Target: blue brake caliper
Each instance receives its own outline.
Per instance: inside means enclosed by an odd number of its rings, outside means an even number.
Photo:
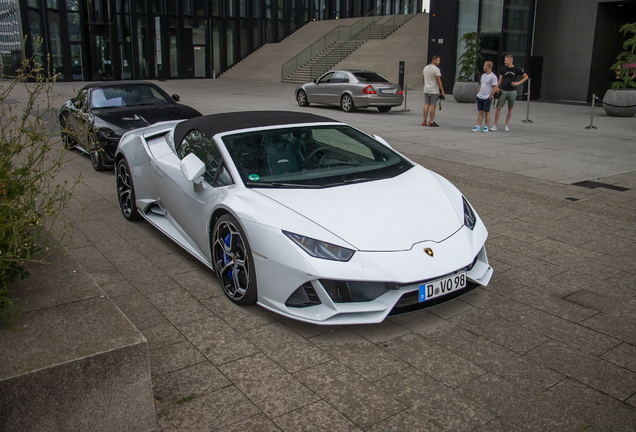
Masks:
[[[230,246],[231,233],[230,233],[225,237],[224,241],[227,247],[230,248],[231,244]],[[224,265],[225,265],[230,261],[230,257],[224,251],[223,253]],[[228,276],[232,281],[233,279],[233,271],[229,270],[231,271],[228,271]]]

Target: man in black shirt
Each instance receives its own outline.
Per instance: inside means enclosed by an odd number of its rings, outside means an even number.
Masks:
[[[513,55],[506,55],[504,62],[505,66],[501,68],[498,82],[501,93],[495,117],[494,125],[491,129],[491,131],[496,131],[501,111],[507,100],[508,102],[508,110],[505,123],[504,130],[509,131],[508,125],[511,118],[512,112],[517,94],[516,89],[517,86],[528,80],[528,76],[522,68],[513,65]],[[522,76],[522,80],[516,81],[518,76]]]

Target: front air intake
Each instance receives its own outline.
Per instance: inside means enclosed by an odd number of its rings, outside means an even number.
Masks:
[[[311,282],[306,282],[292,293],[285,303],[286,306],[291,307],[300,307],[300,308],[318,305],[322,304],[321,303],[320,299],[315,290]]]

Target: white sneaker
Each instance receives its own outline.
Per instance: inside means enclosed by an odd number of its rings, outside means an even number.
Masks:
[[[489,130],[493,131],[497,131],[498,130],[496,125],[495,125]]]
[[[509,128],[506,124],[504,128],[505,131],[509,131]]]

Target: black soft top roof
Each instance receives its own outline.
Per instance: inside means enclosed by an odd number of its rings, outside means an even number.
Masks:
[[[127,80],[129,81],[124,80],[120,81],[105,81],[86,84],[82,89],[89,89],[94,88],[122,86],[129,85],[151,85],[157,87],[155,83],[145,81]]]
[[[282,125],[301,123],[330,122],[336,122],[338,121],[326,117],[300,112],[278,111],[249,111],[245,112],[236,112],[215,114],[198,117],[187,120],[180,123],[176,126],[174,139],[177,148],[187,133],[195,129],[201,131],[210,138],[219,133],[235,130],[258,127]]]

